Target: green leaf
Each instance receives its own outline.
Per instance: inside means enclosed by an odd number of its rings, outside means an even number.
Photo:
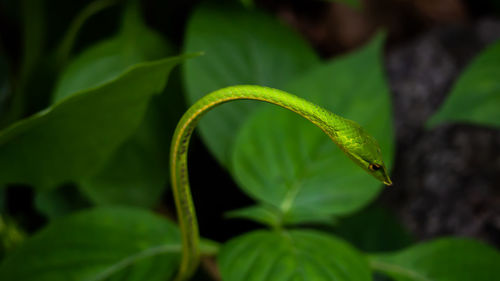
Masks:
[[[77,93],[65,98],[43,111],[12,125],[0,133],[0,183],[21,183],[30,184],[39,188],[49,188],[66,181],[83,179],[98,171],[115,149],[135,131],[141,120],[151,97],[163,89],[168,75],[173,67],[193,55],[185,55],[136,65],[114,80],[101,86]]]
[[[100,171],[92,177],[81,181],[79,186],[82,192],[96,204],[105,205],[129,205],[147,207],[155,207],[168,183],[169,151],[171,138],[176,125],[184,110],[185,106],[182,100],[179,71],[174,70],[169,79],[169,83],[165,91],[160,95],[153,97],[149,104],[147,111],[142,122],[136,132],[120,146]]]
[[[168,172],[168,151],[167,147],[170,140],[164,136],[164,130],[168,130],[168,127],[160,128],[161,122],[158,115],[158,106],[153,105],[155,98],[149,107],[145,117],[138,130],[118,148],[105,165],[97,174],[90,178],[82,180],[79,185],[82,192],[88,196],[94,203],[102,205],[130,205],[146,207],[153,207],[159,200],[162,192],[167,184]],[[157,139],[157,135],[162,136]],[[163,139],[163,144],[159,141]]]
[[[80,188],[94,203],[104,205],[115,204],[148,207],[154,207],[160,198],[163,191],[167,184],[169,174],[168,169],[169,143],[178,119],[171,116],[176,110],[184,108],[175,101],[180,95],[172,90],[168,90],[160,95],[152,98],[144,118],[137,131],[119,147],[101,170],[94,176],[80,182]],[[171,89],[170,85],[166,88]]]
[[[230,241],[223,246],[218,257],[218,262],[223,281],[230,281],[299,280],[313,280],[317,281],[328,280],[344,281],[349,280],[358,281],[371,280],[371,273],[366,260],[354,249],[348,244],[334,237],[319,232],[308,230],[293,230],[295,231],[279,232],[259,231],[251,232]]]
[[[500,127],[500,80],[498,79],[500,71],[500,40],[486,49],[473,60],[460,77],[450,94],[436,114],[428,121],[428,125],[433,126],[445,122],[465,122],[491,126]]]
[[[272,105],[267,106],[247,122],[236,140],[233,159],[235,178],[245,192],[260,202],[277,207],[285,214],[291,213],[297,216],[304,216],[312,220],[334,215],[344,215],[356,211],[371,201],[378,193],[383,185],[349,160],[335,144],[318,128],[298,115]],[[382,69],[381,56],[382,36],[377,36],[369,45],[354,53],[323,65],[311,71],[290,85],[289,91],[321,105],[335,113],[359,123],[380,142],[385,162],[390,170],[393,154],[394,146],[390,99]],[[360,80],[360,69],[362,69],[362,80]]]
[[[183,108],[180,98],[180,85],[173,88],[169,86],[169,90],[156,97],[152,97],[142,122],[132,136],[117,148],[111,157],[97,174],[92,177],[80,181],[80,189],[95,203],[104,205],[111,204],[132,205],[146,207],[151,207],[156,204],[167,183],[168,177],[168,159],[170,139],[178,119],[177,112]],[[80,88],[87,88],[104,83],[127,70],[131,66],[137,63],[162,57],[167,54],[172,53],[172,47],[158,34],[146,26],[141,18],[137,1],[129,1],[124,14],[122,30],[116,37],[97,44],[86,50],[72,62],[62,77],[56,92],[56,98],[70,94]]]
[[[185,49],[187,52],[196,51],[203,51],[205,55],[195,61],[187,62],[184,69],[186,87],[188,102],[192,104],[202,97],[210,92],[229,85],[246,84],[255,84],[280,88],[304,71],[316,64],[318,60],[312,49],[296,34],[267,15],[256,11],[249,11],[223,6],[215,7],[203,6],[195,11],[188,24]],[[259,104],[258,102],[239,102],[224,105],[209,113],[201,119],[199,129],[204,141],[220,163],[230,168],[231,149],[236,135],[243,122]]]
[[[399,252],[370,256],[370,262],[373,269],[392,276],[395,281],[468,281],[472,280],[491,281],[500,280],[500,253],[494,249],[482,243],[473,240],[460,238],[444,238],[420,244],[406,249]]]
[[[19,248],[5,259],[0,266],[0,279],[4,281],[31,280],[29,281],[104,280],[111,276],[115,280],[168,280],[176,271],[180,254],[180,233],[173,224],[162,218],[140,209],[124,208],[95,208],[56,221],[45,228],[29,239]]]

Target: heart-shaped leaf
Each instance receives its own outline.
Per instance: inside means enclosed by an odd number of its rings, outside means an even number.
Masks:
[[[296,34],[270,17],[260,12],[250,11],[224,6],[202,6],[193,13],[187,28],[185,50],[189,52],[196,51],[202,51],[206,54],[195,61],[187,62],[184,70],[188,102],[192,104],[202,97],[210,92],[226,86],[241,84],[256,84],[264,86],[282,87],[305,70],[318,62],[317,57],[309,46]],[[220,163],[230,168],[231,149],[236,135],[241,125],[259,103],[253,102],[240,102],[222,106],[204,116],[200,123],[200,131],[204,141]]]
[[[439,123],[446,122],[468,122],[487,125],[491,126],[500,127],[500,79],[498,79],[500,71],[500,40],[489,47],[477,56],[460,77],[453,89],[438,112],[428,121],[429,125],[433,126]]]
[[[381,254],[370,257],[371,266],[376,270],[389,275],[397,281],[468,281],[472,280],[491,281],[500,280],[500,253],[484,244],[473,240],[458,238],[444,238],[420,244],[395,253]]]
[[[330,280],[343,281],[349,280],[358,281],[371,280],[371,273],[366,260],[353,248],[348,244],[334,237],[319,232],[308,230],[294,230],[281,232],[259,231],[251,232],[232,240],[223,246],[218,257],[218,262],[223,280],[228,281],[306,280],[324,281]]]
[[[283,109],[278,109],[274,106],[267,106],[263,110],[254,115],[245,125],[237,139],[234,151],[234,174],[239,185],[250,195],[257,200],[276,207],[286,214],[291,213],[311,219],[351,213],[365,205],[378,194],[381,184],[349,160],[321,130],[299,116]],[[385,162],[390,170],[394,146],[390,99],[382,70],[381,57],[382,36],[377,36],[369,45],[354,53],[316,68],[294,82],[289,88],[291,92],[310,100],[342,116],[358,122],[380,142]]]
[[[67,97],[41,112],[14,124],[0,133],[0,183],[21,183],[30,184],[39,188],[49,188],[66,181],[78,180],[89,176],[98,171],[116,148],[136,130],[146,110],[150,98],[164,88],[168,75],[173,67],[193,55],[185,55],[136,65],[117,78],[105,84]]]
[[[176,272],[180,255],[180,235],[178,229],[168,221],[144,210],[128,208],[97,208],[82,212],[57,220],[24,242],[24,244],[5,259],[0,265],[0,279],[4,281],[15,280],[45,281],[88,280],[106,280],[111,277],[115,280],[166,280]]]

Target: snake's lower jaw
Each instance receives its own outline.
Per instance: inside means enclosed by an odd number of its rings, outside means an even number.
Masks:
[[[383,181],[383,183],[387,186],[392,186],[393,183],[392,182],[388,175],[387,175],[383,178],[385,178]]]

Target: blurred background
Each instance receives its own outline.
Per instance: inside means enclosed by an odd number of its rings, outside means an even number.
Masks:
[[[379,196],[359,213],[345,217],[345,227],[336,229],[338,234],[346,237],[363,250],[392,250],[416,241],[449,235],[474,237],[498,248],[500,244],[500,130],[494,127],[451,122],[428,129],[424,124],[440,107],[460,75],[476,55],[500,38],[500,0],[363,0],[361,8],[332,1],[292,1],[257,0],[241,2],[249,11],[263,11],[300,34],[324,61],[342,56],[366,44],[380,28],[387,34],[383,49],[383,67],[390,91],[395,129],[395,157],[392,175],[394,186],[383,189]],[[51,104],[51,94],[56,88],[64,64],[49,63],[48,56],[56,49],[71,23],[90,2],[49,0],[43,1],[16,1],[0,0],[0,128],[4,129],[14,122],[32,115]],[[195,133],[190,150],[190,180],[203,236],[221,242],[242,233],[258,228],[258,224],[249,221],[224,219],[223,213],[249,205],[254,201],[237,187],[231,176],[211,154],[199,136]],[[9,184],[2,189],[1,208],[4,220],[15,222],[10,235],[23,237],[40,229],[52,218],[96,204],[96,193],[79,191],[71,182],[53,192],[36,193],[30,184]],[[166,1],[142,0],[139,9],[147,26],[158,33],[167,42],[169,55],[180,54],[185,50],[186,29],[190,18],[200,1]],[[119,1],[110,1],[109,6],[95,14],[81,26],[70,53],[77,54],[98,42],[115,35],[120,28],[123,6]],[[165,135],[156,139],[164,145],[156,161],[167,162],[169,137],[175,123],[188,105],[181,93],[185,90],[180,68],[170,76],[167,91],[178,93],[168,105],[169,109],[157,112],[165,122],[155,125],[157,130],[171,130]],[[366,215],[387,218],[406,233],[397,244],[385,247],[378,242],[387,238],[387,225],[375,225],[370,234],[360,234]],[[159,179],[163,186],[156,190],[156,200],[145,199],[136,205],[146,206],[167,217],[176,218],[172,196],[165,179]],[[110,193],[131,197],[142,197],[140,191],[125,191],[118,189]],[[34,48],[31,59],[26,57],[26,48]],[[25,94],[19,105],[15,94],[21,92]],[[161,104],[165,97],[158,97],[157,103]],[[11,237],[8,243],[15,243],[16,239]]]

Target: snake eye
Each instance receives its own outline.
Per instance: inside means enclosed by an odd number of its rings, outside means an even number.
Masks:
[[[369,164],[368,168],[370,169],[368,170],[375,171],[376,171],[380,169],[381,167],[381,165],[377,164]]]

